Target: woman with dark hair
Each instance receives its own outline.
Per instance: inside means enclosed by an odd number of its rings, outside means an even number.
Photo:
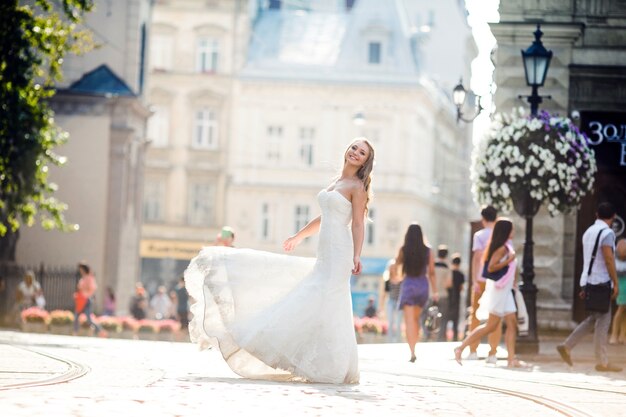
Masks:
[[[405,235],[404,244],[400,249],[396,258],[396,265],[401,266],[404,277],[402,283],[400,295],[399,308],[403,310],[406,329],[406,335],[411,354],[410,362],[416,362],[415,347],[419,337],[421,313],[429,298],[429,281],[435,298],[437,293],[434,270],[434,257],[424,237],[421,226],[414,223],[409,226]]]
[[[511,243],[513,236],[513,224],[509,219],[501,218],[496,221],[486,250],[483,257],[483,274],[487,279],[485,291],[479,301],[480,306],[477,312],[477,317],[487,321],[473,330],[465,339],[460,346],[454,349],[455,359],[461,365],[461,354],[466,347],[481,340],[482,337],[495,331],[500,324],[501,320],[505,321],[507,328],[505,336],[505,341],[508,353],[508,366],[518,368],[527,365],[515,358],[515,346],[517,331],[517,321],[516,314],[517,310],[512,290],[515,284],[516,256]]]

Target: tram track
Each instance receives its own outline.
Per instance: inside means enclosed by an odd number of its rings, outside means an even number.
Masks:
[[[480,384],[465,381],[439,377],[430,375],[422,376],[417,376],[417,378],[466,387],[498,393],[526,400],[547,408],[564,416],[569,417],[593,417],[595,416],[577,408],[556,400],[533,394],[496,387],[490,385]]]
[[[592,414],[560,401],[543,396],[517,390],[513,390],[491,385],[471,382],[461,379],[453,379],[431,374],[423,374],[419,375],[378,371],[370,371],[370,372],[389,375],[390,374],[446,384],[454,386],[459,386],[497,393],[513,397],[532,402],[540,406],[566,417],[597,417],[597,414]],[[579,387],[568,387],[559,385],[560,387],[576,389],[582,389]],[[609,391],[602,391],[609,394],[615,392]]]
[[[43,356],[54,361],[63,363],[68,368],[63,372],[50,377],[32,381],[2,385],[0,387],[0,391],[29,388],[33,387],[51,385],[63,383],[71,381],[86,375],[91,370],[89,367],[78,362],[63,358],[59,356],[29,348],[15,345],[10,345],[16,349],[20,349],[28,352],[32,354]]]

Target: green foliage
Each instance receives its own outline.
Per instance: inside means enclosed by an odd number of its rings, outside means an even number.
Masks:
[[[4,236],[9,230],[14,232],[23,224],[31,226],[37,218],[45,229],[74,230],[78,226],[68,224],[62,215],[68,206],[52,197],[58,186],[48,181],[49,166],[53,164],[60,166],[65,163],[65,158],[56,154],[53,149],[66,141],[68,135],[55,126],[52,112],[47,102],[54,94],[54,85],[61,77],[61,67],[65,54],[86,52],[92,44],[90,33],[78,28],[83,15],[93,7],[93,0],[36,0],[22,6],[18,0],[1,0],[0,8],[0,236]]]

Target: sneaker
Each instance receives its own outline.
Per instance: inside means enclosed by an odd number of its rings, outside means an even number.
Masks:
[[[485,362],[488,364],[496,364],[497,362],[497,357],[494,355],[490,355],[486,358]]]
[[[470,352],[467,358],[467,360],[479,360],[477,352]]]
[[[609,364],[603,365],[599,364],[595,366],[596,371],[601,372],[621,372],[622,368],[612,364],[608,363]]]
[[[572,362],[568,348],[564,345],[558,345],[556,348],[562,359],[565,362],[570,366],[573,366],[573,362]]]

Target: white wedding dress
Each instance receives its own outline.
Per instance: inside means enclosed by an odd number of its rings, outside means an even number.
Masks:
[[[234,372],[244,377],[281,380],[296,380],[327,383],[358,383],[359,377],[356,339],[353,325],[350,286],[353,252],[352,235],[350,229],[352,204],[339,192],[322,190],[317,196],[322,212],[317,259],[305,258],[244,249],[221,247],[205,247],[191,262],[184,274],[187,289],[193,300],[191,307],[193,317],[189,325],[190,338],[204,348],[213,345],[218,347],[227,363]]]

